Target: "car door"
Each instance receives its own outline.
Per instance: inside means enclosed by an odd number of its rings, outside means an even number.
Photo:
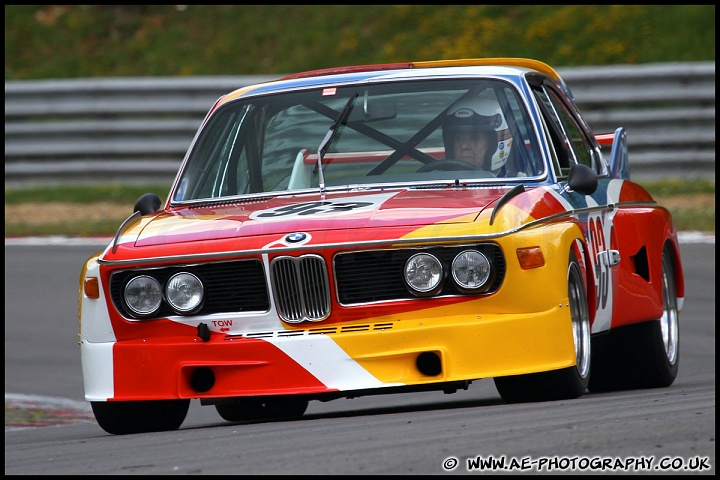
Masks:
[[[618,285],[618,264],[620,259],[614,225],[614,218],[618,210],[615,206],[619,199],[619,191],[623,181],[610,179],[607,165],[592,133],[570,97],[558,84],[547,79],[532,86],[533,91],[541,112],[544,130],[549,137],[549,146],[555,167],[555,175],[561,185],[566,185],[569,170],[575,164],[583,164],[593,170],[598,177],[598,189],[591,195],[584,195],[564,188],[558,193],[568,210],[577,211],[576,215],[583,226],[593,285],[588,285],[588,296],[591,297],[594,288],[595,311],[592,332],[606,331],[610,328]]]

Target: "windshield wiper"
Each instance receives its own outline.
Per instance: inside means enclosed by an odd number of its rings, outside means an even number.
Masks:
[[[347,121],[358,93],[356,92],[351,96],[338,117],[335,120],[326,134],[318,149],[317,158],[317,164],[313,173],[319,173],[319,185],[321,194],[325,194],[325,185],[322,167],[322,158],[325,154],[333,138],[339,129],[339,127]]]

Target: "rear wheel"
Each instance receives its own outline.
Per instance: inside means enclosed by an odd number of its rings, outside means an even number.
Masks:
[[[184,400],[137,401],[123,402],[91,402],[94,415],[100,427],[108,433],[120,435],[126,434],[174,430],[178,429],[183,422],[189,409],[190,399]]]
[[[663,312],[661,317],[657,320],[622,327],[610,332],[604,342],[603,348],[595,353],[592,362],[593,367],[589,387],[591,391],[606,391],[624,389],[667,387],[675,381],[679,366],[679,319],[676,292],[674,268],[670,251],[666,247],[662,257],[662,284]]]
[[[568,291],[570,306],[572,331],[577,365],[553,371],[502,377],[496,377],[494,381],[500,396],[509,403],[544,401],[577,398],[584,393],[588,385],[590,369],[591,350],[590,331],[590,320],[586,293],[580,268],[576,256],[571,252],[567,271]]]
[[[306,399],[296,398],[279,397],[277,398],[267,397],[265,398],[239,398],[228,404],[219,404],[215,406],[218,413],[224,420],[232,422],[251,420],[281,418],[293,418],[302,416],[305,412],[309,403]]]

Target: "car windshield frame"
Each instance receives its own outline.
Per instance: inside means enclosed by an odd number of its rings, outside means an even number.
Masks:
[[[537,182],[547,178],[548,170],[535,124],[525,97],[513,83],[499,78],[462,77],[449,79],[414,79],[315,86],[240,97],[219,106],[203,124],[179,173],[171,199],[173,206],[229,198],[285,195],[312,191],[385,188],[389,186],[424,186],[448,183],[470,185],[493,183]],[[458,101],[481,94],[492,96],[502,112],[504,131],[498,131],[498,143],[490,170],[471,170],[457,162],[447,162],[443,132],[445,123]]]

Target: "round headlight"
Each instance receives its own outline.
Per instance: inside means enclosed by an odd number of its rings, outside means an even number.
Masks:
[[[165,290],[166,299],[169,305],[176,311],[182,313],[190,312],[194,310],[201,304],[204,293],[204,289],[202,284],[198,277],[190,273],[184,272],[173,275],[168,281]]]
[[[149,315],[158,310],[162,299],[162,289],[160,284],[155,278],[148,276],[142,275],[132,278],[126,285],[124,291],[124,299],[126,304],[131,311],[137,315],[144,316]]]
[[[457,255],[452,262],[452,274],[453,278],[460,288],[466,290],[470,291],[479,289],[486,285],[490,277],[491,271],[490,263],[487,257],[481,252],[474,250],[465,250]]]
[[[439,289],[443,276],[443,268],[439,259],[432,255],[427,253],[419,253],[410,257],[406,262],[404,270],[405,281],[412,291],[421,294],[430,294],[434,293]]]

